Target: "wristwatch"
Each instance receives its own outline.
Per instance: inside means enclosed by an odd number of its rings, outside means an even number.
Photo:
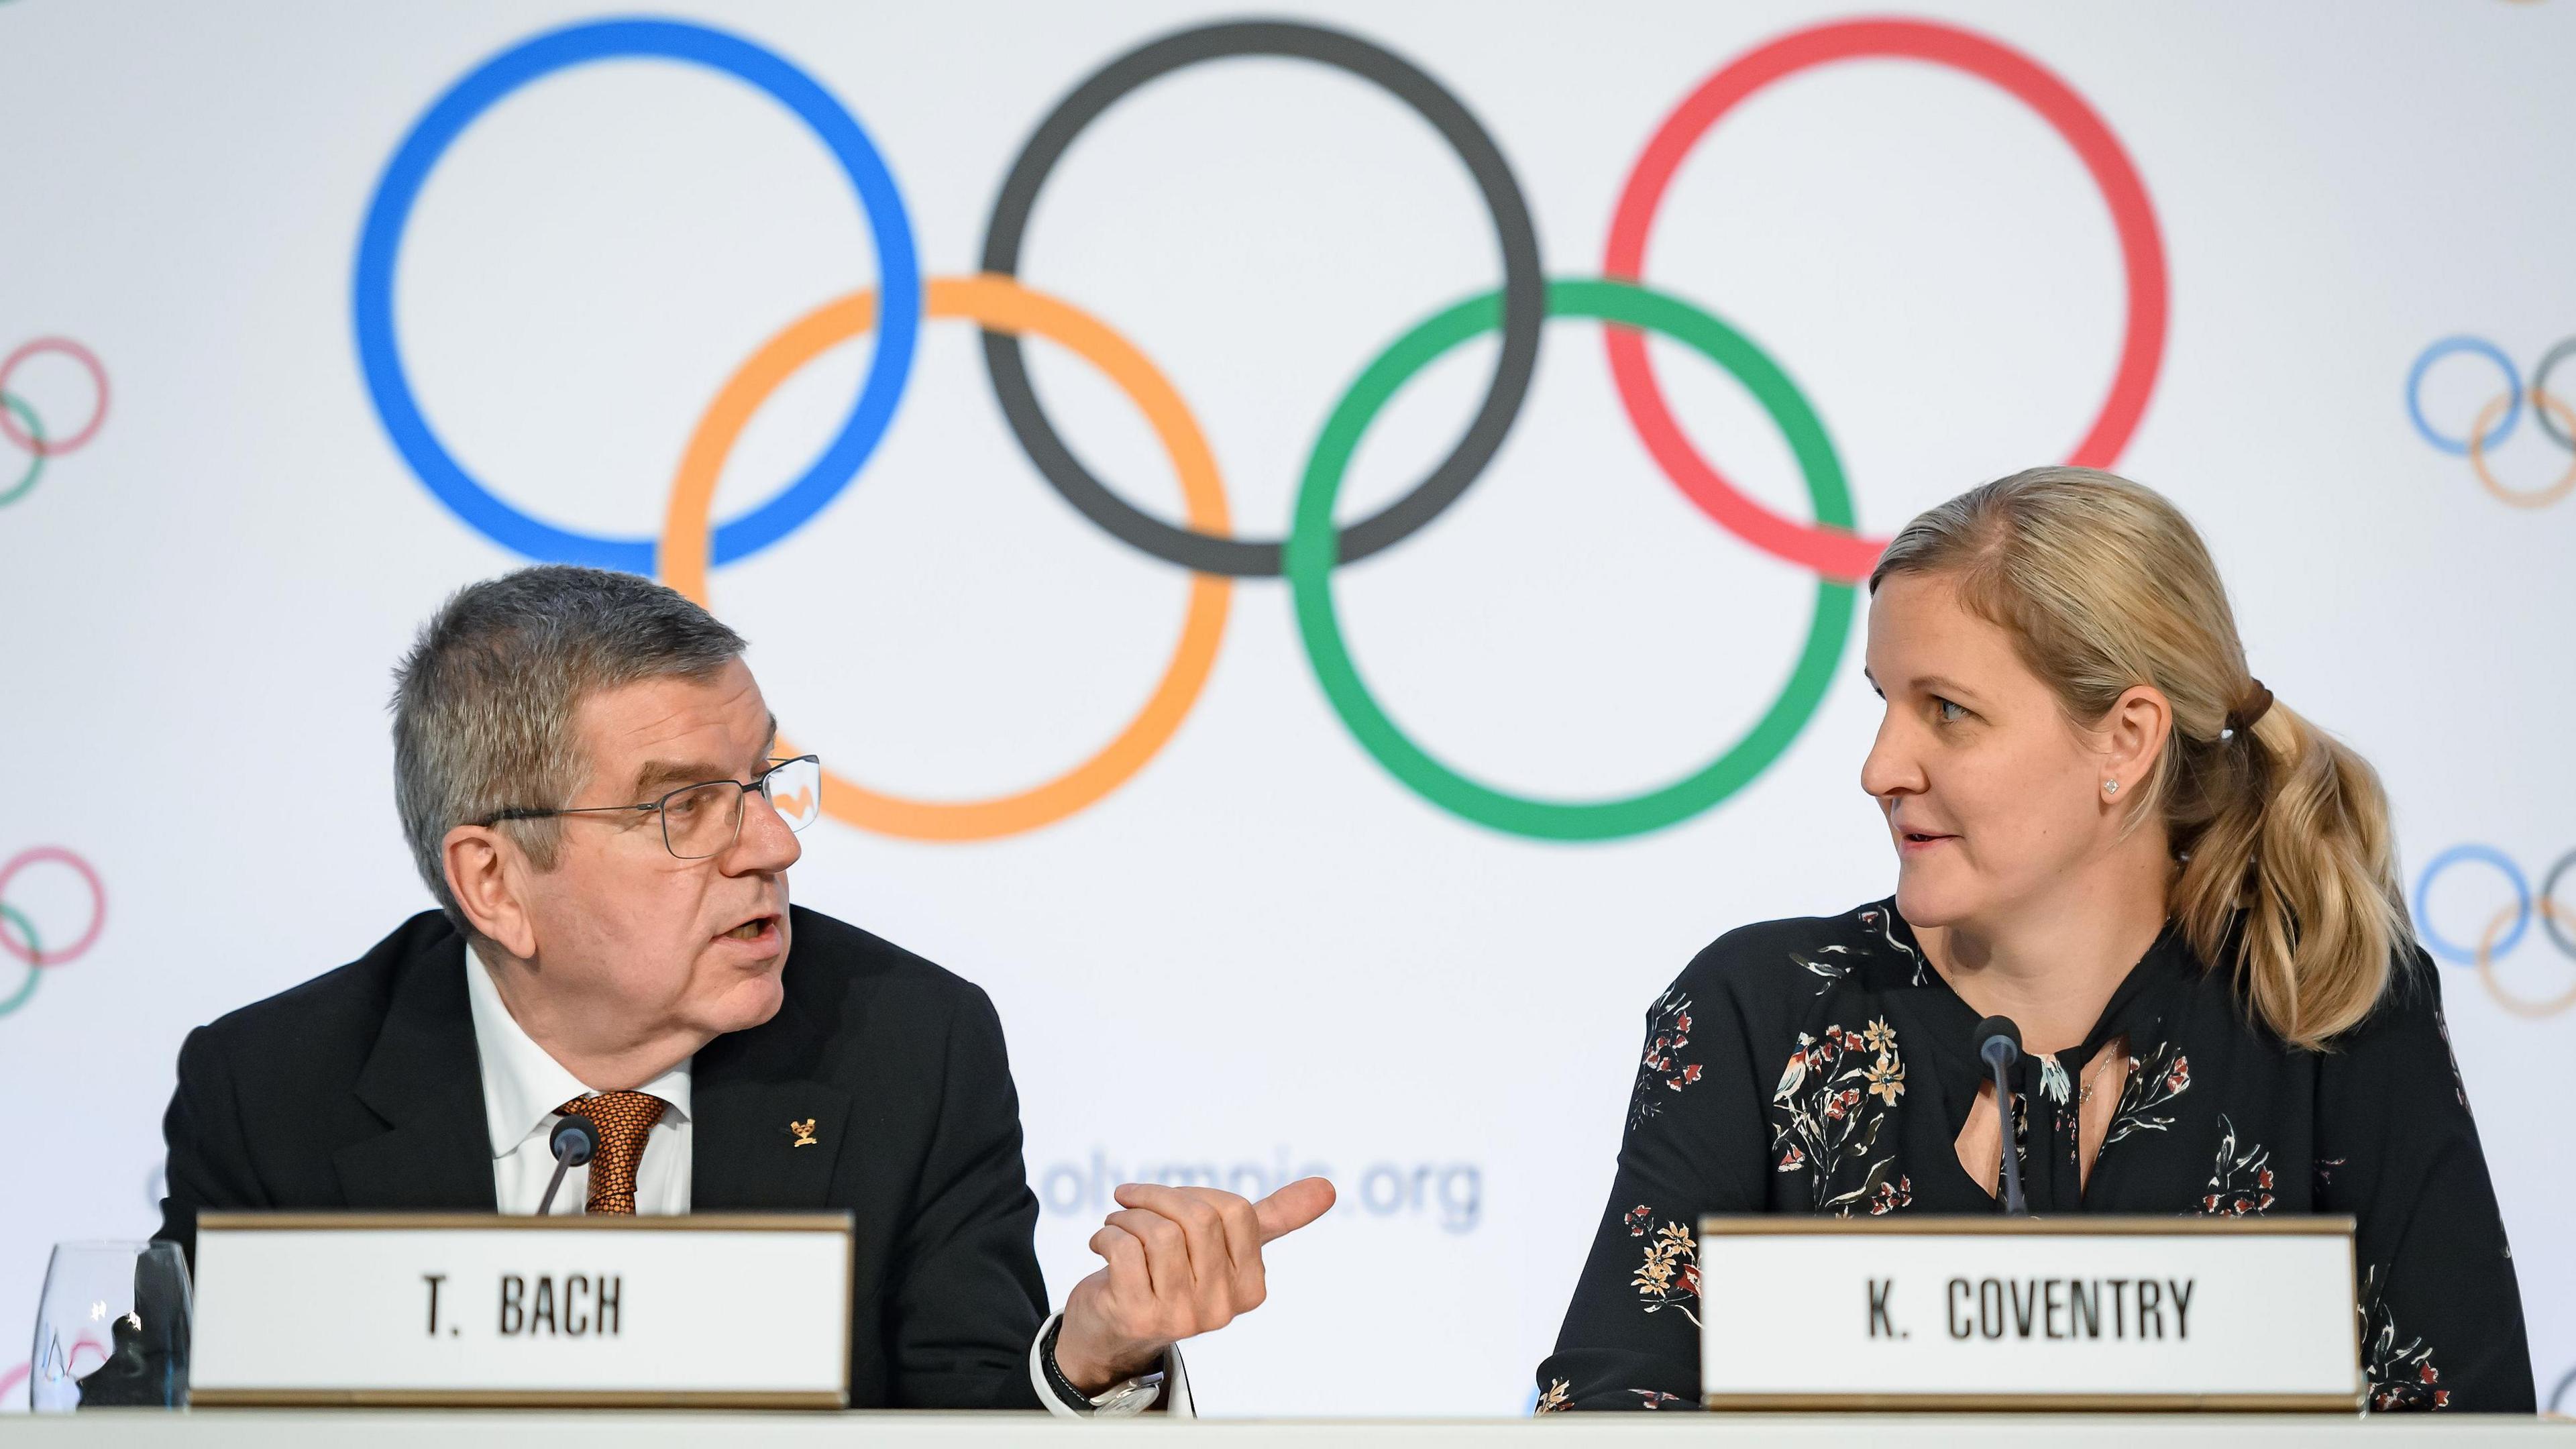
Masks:
[[[1142,1412],[1153,1405],[1160,1396],[1167,1375],[1162,1369],[1123,1380],[1097,1395],[1086,1395],[1064,1375],[1056,1359],[1056,1346],[1063,1325],[1060,1316],[1048,1328],[1042,1340],[1039,1354],[1050,1388],[1066,1406],[1078,1412],[1101,1417],[1122,1417]]]

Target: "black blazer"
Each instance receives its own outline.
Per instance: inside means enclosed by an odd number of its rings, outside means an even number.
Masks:
[[[762,1026],[717,1038],[693,1059],[692,1202],[696,1210],[851,1210],[856,1226],[850,1389],[852,1406],[1039,1408],[1027,1362],[1047,1301],[1032,1243],[1038,1205],[1026,1182],[1016,1098],[997,1015],[982,989],[859,928],[796,907],[781,1010]],[[199,1211],[236,1209],[496,1210],[494,1173],[460,935],[435,911],[414,916],[358,960],[192,1032],[181,1049],[176,1090],[166,1117],[168,1193],[160,1235],[193,1252]],[[788,1124],[810,1118],[819,1148],[797,1148]]]

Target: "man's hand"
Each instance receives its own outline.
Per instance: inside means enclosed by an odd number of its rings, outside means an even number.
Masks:
[[[1217,1329],[1261,1304],[1266,1294],[1262,1247],[1318,1218],[1335,1203],[1331,1182],[1316,1176],[1291,1183],[1256,1204],[1226,1191],[1126,1183],[1113,1194],[1123,1211],[1111,1213],[1088,1245],[1107,1265],[1076,1285],[1067,1299],[1056,1348],[1057,1367],[1075,1387],[1093,1395],[1124,1379],[1149,1371],[1174,1342]]]

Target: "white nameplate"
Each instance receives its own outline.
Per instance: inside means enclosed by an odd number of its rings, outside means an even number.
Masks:
[[[846,1403],[852,1280],[852,1229],[848,1214],[709,1214],[675,1217],[532,1217],[373,1213],[203,1213],[196,1252],[191,1400],[198,1405],[293,1404],[657,1405],[843,1407]]]
[[[2224,1219],[2072,1216],[2059,1218],[1870,1218],[1706,1217],[1698,1250],[1703,1392],[1712,1409],[2359,1409],[2361,1400],[2351,1218]]]

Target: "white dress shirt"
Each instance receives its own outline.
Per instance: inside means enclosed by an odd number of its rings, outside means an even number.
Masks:
[[[562,1104],[597,1092],[577,1079],[523,1030],[509,1011],[487,969],[470,949],[464,961],[493,1161],[497,1208],[504,1214],[535,1215],[556,1166],[549,1138]],[[637,1167],[636,1210],[639,1215],[679,1215],[690,1211],[692,1174],[690,1057],[637,1089],[668,1104],[662,1117],[649,1132]],[[1177,1347],[1167,1354],[1167,1375],[1159,1390],[1137,1392],[1117,1387],[1095,1399],[1089,1414],[1075,1410],[1051,1389],[1040,1353],[1052,1316],[1030,1345],[1030,1372],[1040,1400],[1054,1414],[1065,1417],[1118,1417],[1143,1411],[1168,1392],[1174,1415],[1194,1417],[1194,1407]],[[551,1215],[581,1214],[586,1206],[587,1167],[569,1169],[551,1207]]]
[[[497,1207],[504,1214],[535,1215],[556,1166],[549,1138],[563,1103],[596,1093],[566,1070],[523,1030],[509,1012],[486,968],[468,951],[465,966],[493,1159]],[[648,1134],[636,1174],[636,1212],[642,1215],[683,1215],[691,1208],[691,1059],[686,1059],[638,1089],[666,1102],[666,1111]],[[551,1207],[552,1215],[581,1214],[585,1209],[588,1168],[569,1169]]]

